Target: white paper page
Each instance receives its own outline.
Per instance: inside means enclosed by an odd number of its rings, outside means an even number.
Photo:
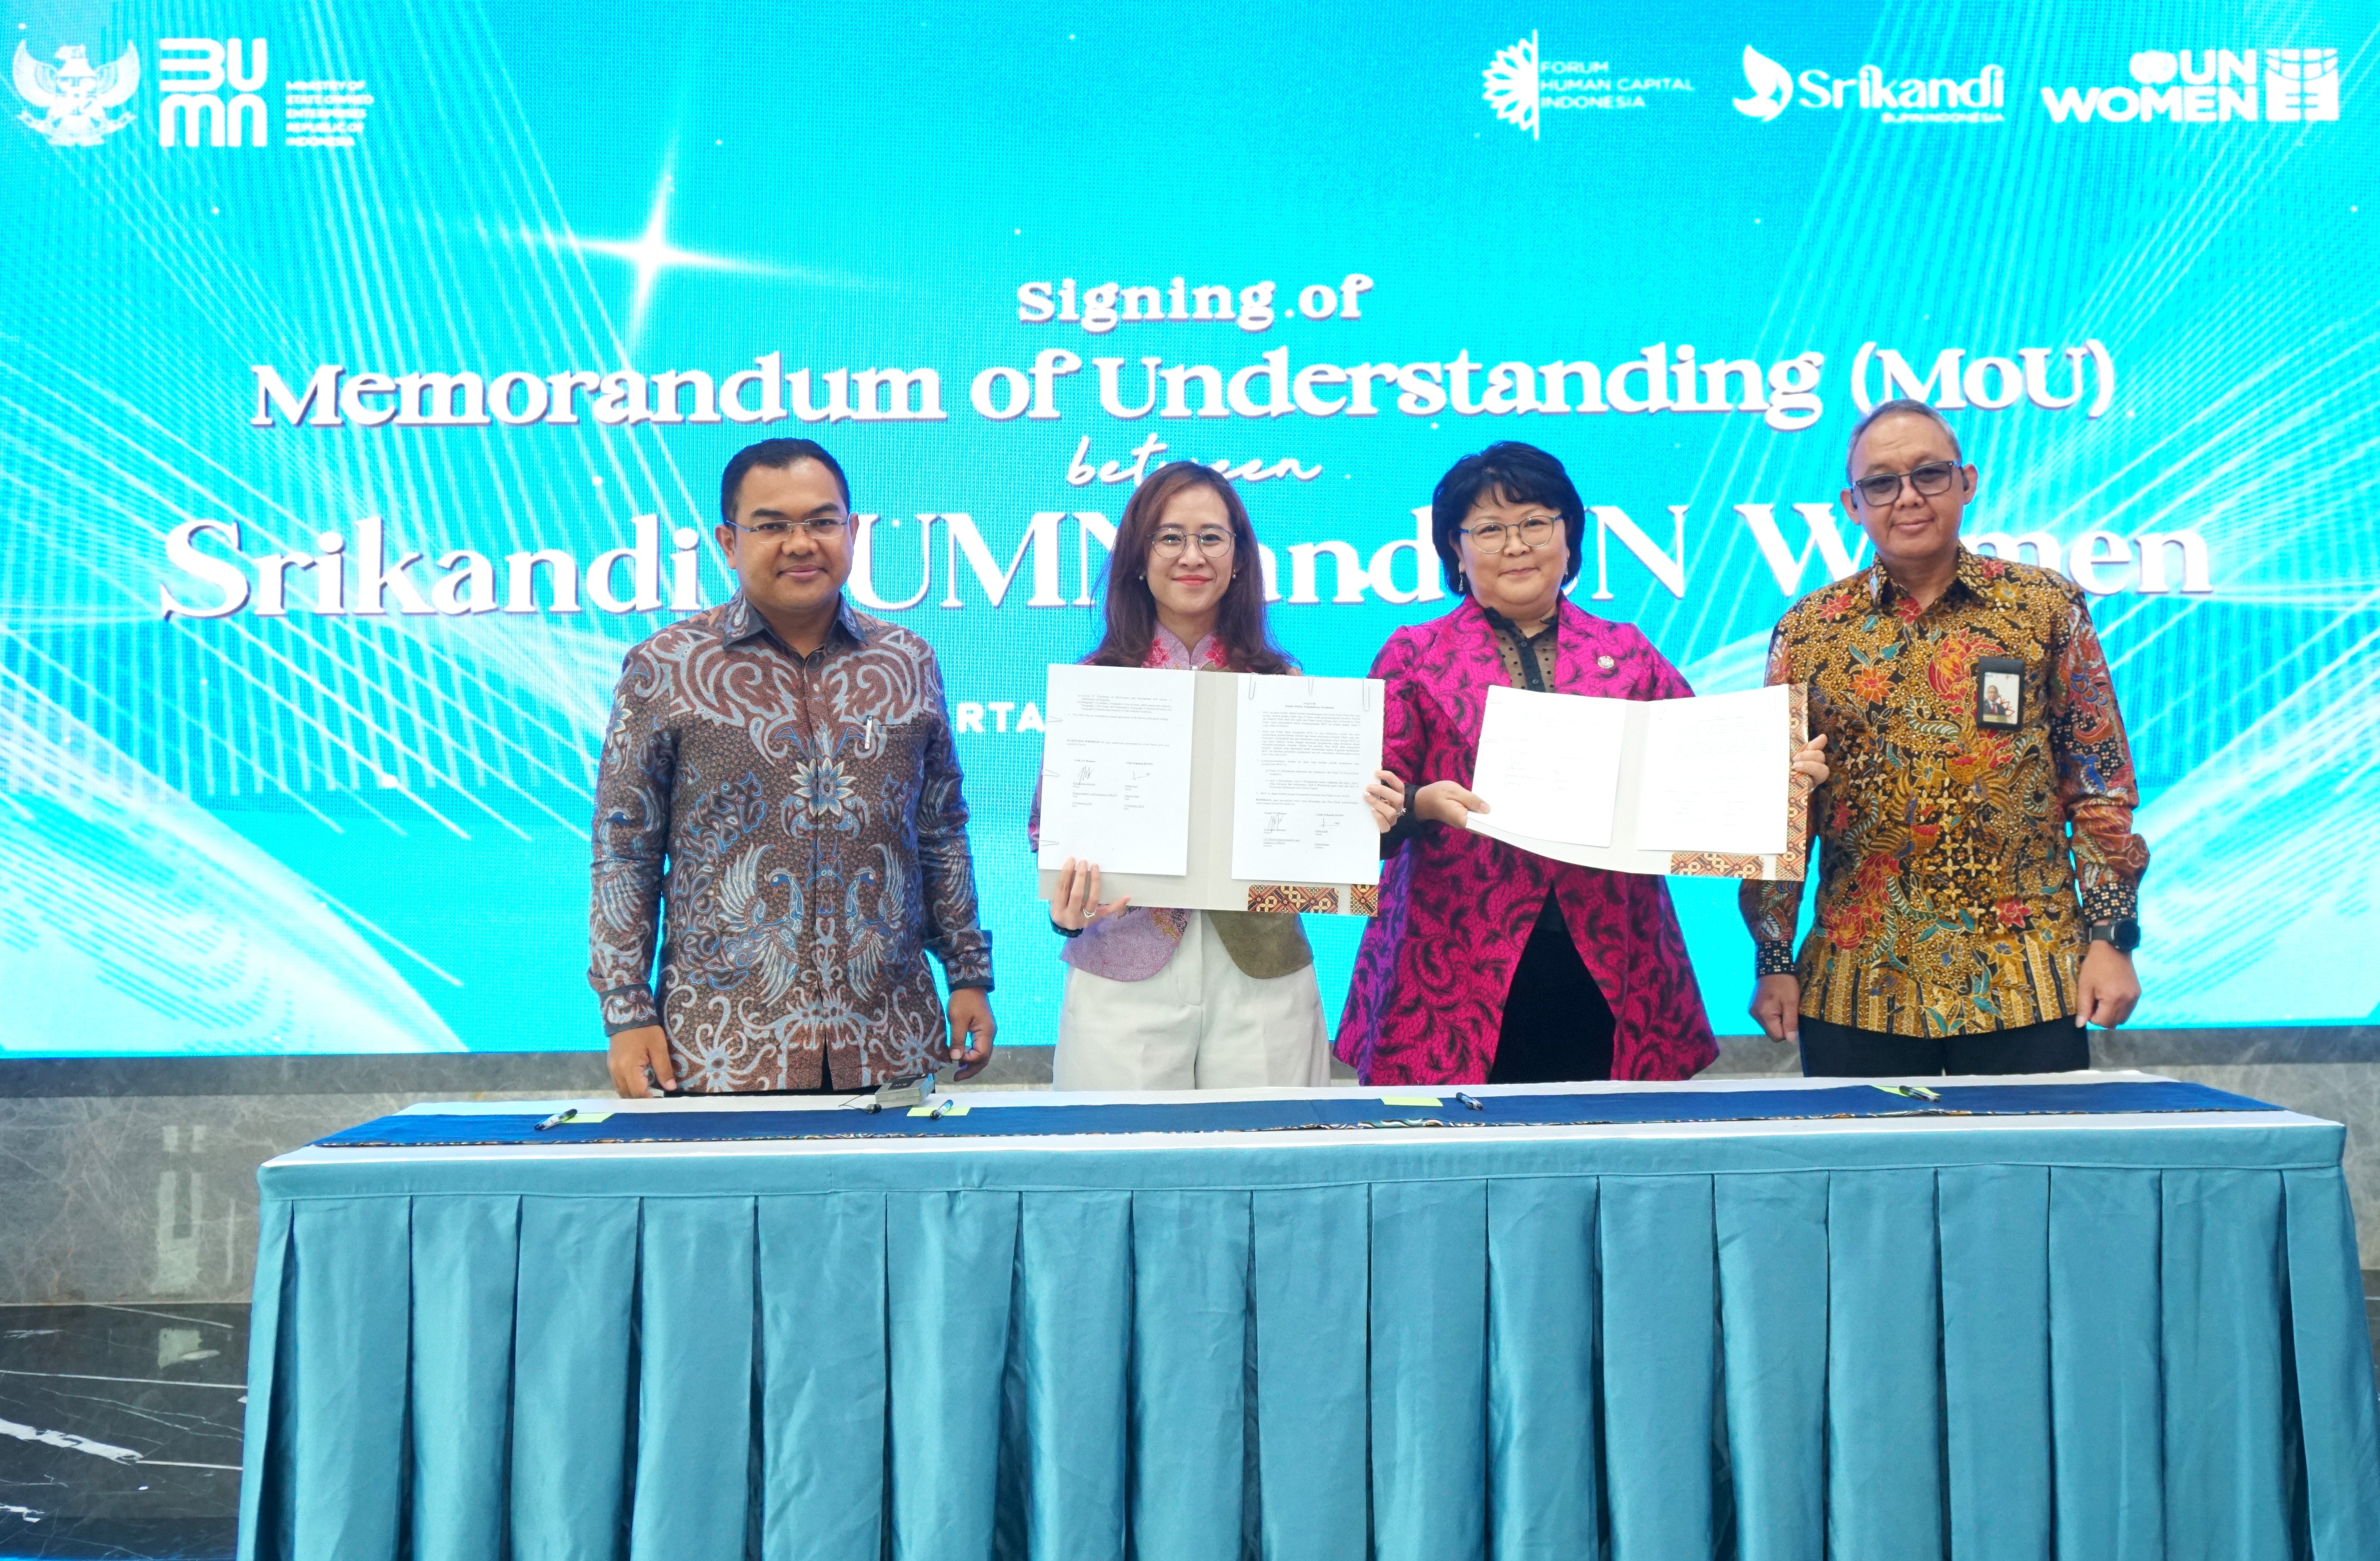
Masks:
[[[1269,883],[1376,883],[1379,865],[1378,833],[1361,793],[1379,766],[1383,729],[1383,683],[1367,679],[1243,675],[1238,678],[1231,875],[1237,879]]]
[[[1487,820],[1501,830],[1572,844],[1603,847],[1610,845],[1624,739],[1626,702],[1529,691],[1497,685],[1489,687],[1470,789],[1490,805]]]
[[[1745,693],[1656,702],[1647,707],[1634,844],[1641,850],[1775,854],[1786,851],[1789,794],[1787,740],[1791,717],[1790,687],[1779,685]]]
[[[1194,706],[1197,674],[1187,671],[1054,665],[1048,670],[1039,866],[1056,869],[1070,856],[1096,863],[1104,872],[1174,876],[1187,874]]]

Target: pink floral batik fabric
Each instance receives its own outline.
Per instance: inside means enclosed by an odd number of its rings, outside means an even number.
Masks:
[[[1336,1054],[1373,1084],[1454,1084],[1484,1082],[1495,1058],[1506,994],[1548,889],[1556,895],[1574,945],[1615,1015],[1612,1077],[1658,1081],[1691,1077],[1718,1054],[1663,879],[1556,863],[1470,831],[1421,825],[1384,864],[1378,914],[1365,934],[1337,1038]],[[1376,659],[1371,674],[1387,683],[1384,766],[1412,786],[1450,780],[1468,787],[1488,687],[1510,683],[1486,615],[1469,598],[1445,617],[1397,630]],[[1634,627],[1601,621],[1565,602],[1560,606],[1556,692],[1640,700],[1690,696],[1688,684]]]

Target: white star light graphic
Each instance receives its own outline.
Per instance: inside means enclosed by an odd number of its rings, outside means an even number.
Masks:
[[[625,337],[632,344],[640,334],[656,282],[664,271],[681,268],[757,274],[776,274],[773,268],[685,249],[671,242],[666,233],[674,176],[665,172],[655,190],[643,234],[632,240],[609,240],[573,236],[569,242],[577,252],[601,254],[622,260],[631,268],[633,280]]]

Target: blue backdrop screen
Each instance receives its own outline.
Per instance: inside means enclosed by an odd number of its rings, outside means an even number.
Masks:
[[[1005,1041],[1052,1038],[1061,973],[1025,847],[1045,665],[1087,650],[1111,528],[1149,463],[1188,457],[1229,466],[1268,546],[1279,637],[1312,672],[1357,674],[1393,627],[1446,610],[1425,526],[1436,476],[1492,439],[1536,442],[1567,462],[1594,513],[1576,600],[1639,625],[1703,692],[1751,686],[1780,610],[1868,553],[1837,502],[1847,430],[1867,404],[1912,393],[1946,409],[1983,477],[1970,540],[2063,569],[2093,594],[2145,787],[2144,1025],[2363,1021],[2380,1006],[2380,283],[2371,4],[1804,7],[1349,7],[407,6],[352,4],[15,4],[0,5],[16,103],[0,146],[0,963],[8,1048],[50,1054],[547,1048],[601,1045],[583,938],[592,768],[623,650],[732,585],[709,541],[722,463],[753,438],[808,433],[844,460],[865,526],[852,595],[936,646],[957,720]],[[1727,884],[1672,881],[1714,1022],[1742,1033],[1751,957]],[[1358,928],[1314,925],[1334,1012]]]

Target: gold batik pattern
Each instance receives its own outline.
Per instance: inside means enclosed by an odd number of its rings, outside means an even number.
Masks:
[[[1747,883],[1740,892],[1763,973],[1798,973],[1803,1014],[1876,1032],[1939,1035],[2012,1028],[2073,1014],[2075,980],[2091,920],[2133,915],[2148,848],[2131,828],[2138,788],[2108,671],[2081,590],[2055,572],[1961,551],[1952,584],[1929,609],[1893,586],[1878,565],[1812,594],[1790,610],[1773,635],[1767,680],[1807,686],[1813,732],[1827,734],[1832,778],[1812,800],[1821,854],[1815,925],[1795,961],[1790,953],[1803,886],[1794,882]],[[2022,704],[2013,728],[1979,725],[1977,663],[1990,658],[2022,662]]]

